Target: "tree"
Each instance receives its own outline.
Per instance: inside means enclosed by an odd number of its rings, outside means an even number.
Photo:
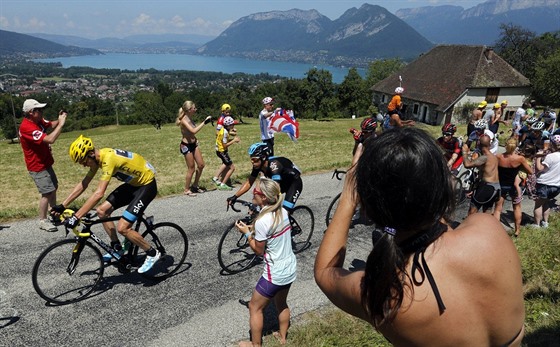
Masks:
[[[18,125],[15,119],[15,108],[14,101],[12,96],[7,94],[3,94],[0,99],[0,128],[3,134],[5,139],[13,139],[18,137]]]
[[[164,106],[159,95],[157,93],[145,92],[138,92],[135,96],[133,110],[135,121],[132,123],[148,123],[157,127],[174,120],[174,115],[169,112]]]
[[[370,63],[366,75],[366,88],[370,88],[377,83],[382,80],[388,77],[392,74],[401,69],[405,66],[405,63],[398,58],[389,59],[377,60]]]
[[[509,24],[501,24],[500,27],[501,32],[500,37],[495,44],[495,49],[498,54],[518,71],[526,77],[531,79],[534,73],[534,66],[535,60],[538,56],[539,52],[535,44],[535,40],[536,34],[517,25]]]
[[[160,95],[162,103],[165,103],[166,98],[170,96],[173,92],[172,88],[167,84],[163,82],[159,82],[155,88],[155,91]]]
[[[335,97],[334,93],[335,87],[332,81],[332,74],[327,70],[312,68],[306,73],[307,77],[304,81],[301,89],[305,99],[305,108],[303,111],[304,115],[310,116],[314,119],[322,118],[326,118],[332,115],[336,115],[338,101]]]
[[[544,105],[548,105],[554,107],[560,107],[560,49],[557,49],[554,53],[546,57],[540,57],[535,65],[535,73],[532,80],[533,88],[533,94],[538,102]]]
[[[340,102],[340,108],[348,115],[366,115],[368,106],[371,104],[371,96],[366,86],[365,82],[359,74],[356,68],[351,68],[343,81],[338,88],[338,98]]]

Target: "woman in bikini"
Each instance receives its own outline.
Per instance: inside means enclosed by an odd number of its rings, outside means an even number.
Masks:
[[[203,192],[203,189],[198,186],[201,175],[205,165],[195,134],[199,132],[203,126],[211,121],[211,117],[209,116],[202,122],[200,124],[196,125],[192,119],[197,109],[193,101],[186,100],[178,111],[178,115],[176,121],[176,125],[180,127],[182,135],[182,139],[180,145],[180,151],[185,159],[187,167],[187,172],[185,182],[184,194],[190,196],[196,196],[196,192]],[[194,181],[191,186],[191,181],[194,173]]]
[[[315,280],[327,297],[341,309],[368,322],[396,346],[520,346],[523,335],[524,307],[520,260],[516,249],[500,223],[489,214],[472,214],[454,229],[450,222],[454,206],[454,195],[451,174],[435,141],[424,131],[412,127],[386,131],[356,152],[353,166],[348,170],[339,204],[318,251],[315,264]],[[359,202],[380,231],[368,258],[364,270],[351,272],[343,267],[349,228],[355,208]]]
[[[498,164],[498,170],[501,194],[499,199],[495,204],[493,213],[497,220],[500,220],[506,195],[511,197],[515,228],[513,236],[519,237],[522,218],[521,204],[522,196],[520,193],[520,187],[516,187],[515,182],[521,168],[528,174],[533,174],[533,170],[524,157],[516,153],[517,145],[517,140],[512,137],[506,141],[505,152],[497,154]]]

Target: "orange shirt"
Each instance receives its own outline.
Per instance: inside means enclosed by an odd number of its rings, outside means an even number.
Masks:
[[[401,108],[401,99],[400,95],[394,95],[389,103],[387,108],[389,112],[390,111],[393,111]]]

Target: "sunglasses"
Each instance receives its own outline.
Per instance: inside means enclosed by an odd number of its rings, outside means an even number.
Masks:
[[[454,134],[452,133],[444,133],[446,132],[442,133],[444,137],[445,136],[451,136]]]
[[[254,188],[253,191],[253,195],[255,196],[260,195],[262,197],[266,198],[266,195],[263,195],[265,194],[256,188]]]

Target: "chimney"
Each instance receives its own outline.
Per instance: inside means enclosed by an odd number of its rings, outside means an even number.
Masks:
[[[484,55],[486,59],[488,62],[492,62],[493,54],[494,56],[494,51],[492,47],[486,47],[484,51]]]

